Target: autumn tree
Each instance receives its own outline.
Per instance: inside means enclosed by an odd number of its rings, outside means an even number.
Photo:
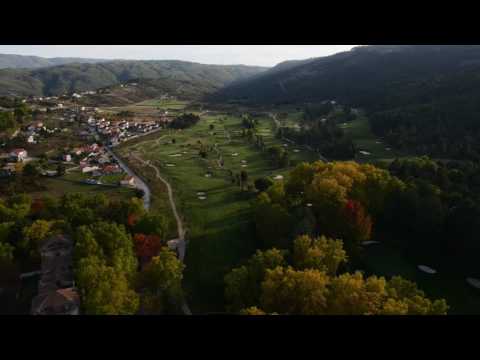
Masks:
[[[150,259],[158,254],[162,246],[162,242],[160,237],[156,235],[135,234],[133,238],[135,249],[136,255],[143,261],[141,262],[146,262],[150,260]]]
[[[340,265],[347,262],[347,257],[346,252],[343,248],[343,242],[340,240],[335,240],[327,238],[323,236],[313,239],[311,237],[303,235],[305,236],[300,236],[295,239],[293,249],[293,263],[295,268],[301,270],[310,269],[314,269],[328,273],[330,275],[335,275]]]
[[[91,256],[80,260],[77,266],[76,271],[77,285],[80,291],[82,308],[85,314],[90,315],[132,315],[137,312],[139,305],[139,297],[131,287],[127,278],[124,272],[115,270],[113,267],[107,265],[101,260],[95,256]]]
[[[323,315],[327,313],[328,305],[328,285],[331,279],[326,273],[315,270],[296,271],[292,268],[278,267],[272,270],[267,270],[265,279],[262,283],[262,291],[260,303],[262,309],[268,312],[277,312],[281,314],[300,315]]]
[[[246,264],[234,269],[225,276],[225,295],[228,307],[232,311],[238,311],[241,309],[258,304],[261,290],[261,284],[267,270],[285,265],[285,252],[276,249],[272,249],[264,252],[257,250],[256,254],[250,258]]]
[[[147,304],[154,306],[149,308],[150,313],[159,313],[165,311],[173,311],[178,308],[182,301],[184,296],[181,284],[183,276],[184,265],[177,257],[175,253],[164,246],[160,251],[157,256],[153,257],[151,261],[140,274],[139,279],[139,287],[146,296]]]

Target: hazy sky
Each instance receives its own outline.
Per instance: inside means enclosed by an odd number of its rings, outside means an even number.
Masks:
[[[8,54],[31,55],[46,57],[79,57],[113,59],[183,60],[209,64],[240,64],[266,66],[272,66],[286,60],[304,59],[324,56],[351,49],[354,45],[0,45],[0,53]]]

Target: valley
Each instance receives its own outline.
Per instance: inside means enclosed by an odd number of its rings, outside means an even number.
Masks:
[[[283,62],[271,68],[240,65],[208,65],[178,60],[135,60],[55,59],[0,55],[0,94],[0,313],[17,314],[161,315],[241,314],[246,315],[480,315],[480,241],[480,132],[477,103],[479,46],[360,46],[331,56]]]

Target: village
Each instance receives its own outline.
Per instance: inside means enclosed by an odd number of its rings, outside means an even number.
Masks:
[[[56,97],[30,97],[21,101],[32,109],[33,121],[15,131],[12,135],[8,144],[3,144],[0,154],[0,178],[6,178],[14,176],[22,171],[24,165],[31,162],[37,166],[41,175],[49,177],[63,176],[70,180],[92,185],[97,185],[135,187],[135,179],[126,173],[105,147],[114,147],[127,140],[146,135],[162,129],[171,121],[168,112],[160,112],[155,119],[142,119],[120,116],[116,114],[104,113],[96,107],[78,106],[77,101],[83,96],[96,94],[92,91],[87,91],[80,94],[75,93]],[[74,139],[64,146],[60,146],[53,140],[58,139],[59,143],[69,137]],[[44,150],[41,145],[48,146]]]

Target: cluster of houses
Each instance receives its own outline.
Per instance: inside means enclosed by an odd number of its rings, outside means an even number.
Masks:
[[[9,153],[1,154],[0,158],[2,161],[2,166],[0,169],[0,178],[4,178],[13,175],[16,171],[16,167],[17,163],[21,163],[28,159],[28,151],[22,148],[18,148],[16,149],[12,149]]]
[[[80,296],[75,286],[72,262],[73,242],[71,238],[63,235],[57,235],[48,239],[40,248],[41,260],[41,264],[40,279],[38,285],[38,295],[32,300],[31,315],[79,315],[80,305]]]
[[[113,146],[117,145],[121,142],[133,137],[151,132],[159,129],[168,121],[166,117],[160,119],[156,121],[142,122],[132,122],[124,120],[114,122],[103,119],[105,118],[97,119],[91,116],[90,116],[87,121],[91,131],[100,134],[106,141],[109,146]]]
[[[87,174],[91,177],[85,181],[90,184],[101,184],[96,178],[99,178],[105,175],[120,174],[124,174],[123,170],[118,163],[103,146],[94,143],[92,144],[73,149],[72,154],[64,154],[62,160],[68,162],[72,161],[73,156],[80,157],[79,167],[82,174]],[[120,181],[119,185],[129,187],[135,187],[135,179],[125,174],[124,178]]]

